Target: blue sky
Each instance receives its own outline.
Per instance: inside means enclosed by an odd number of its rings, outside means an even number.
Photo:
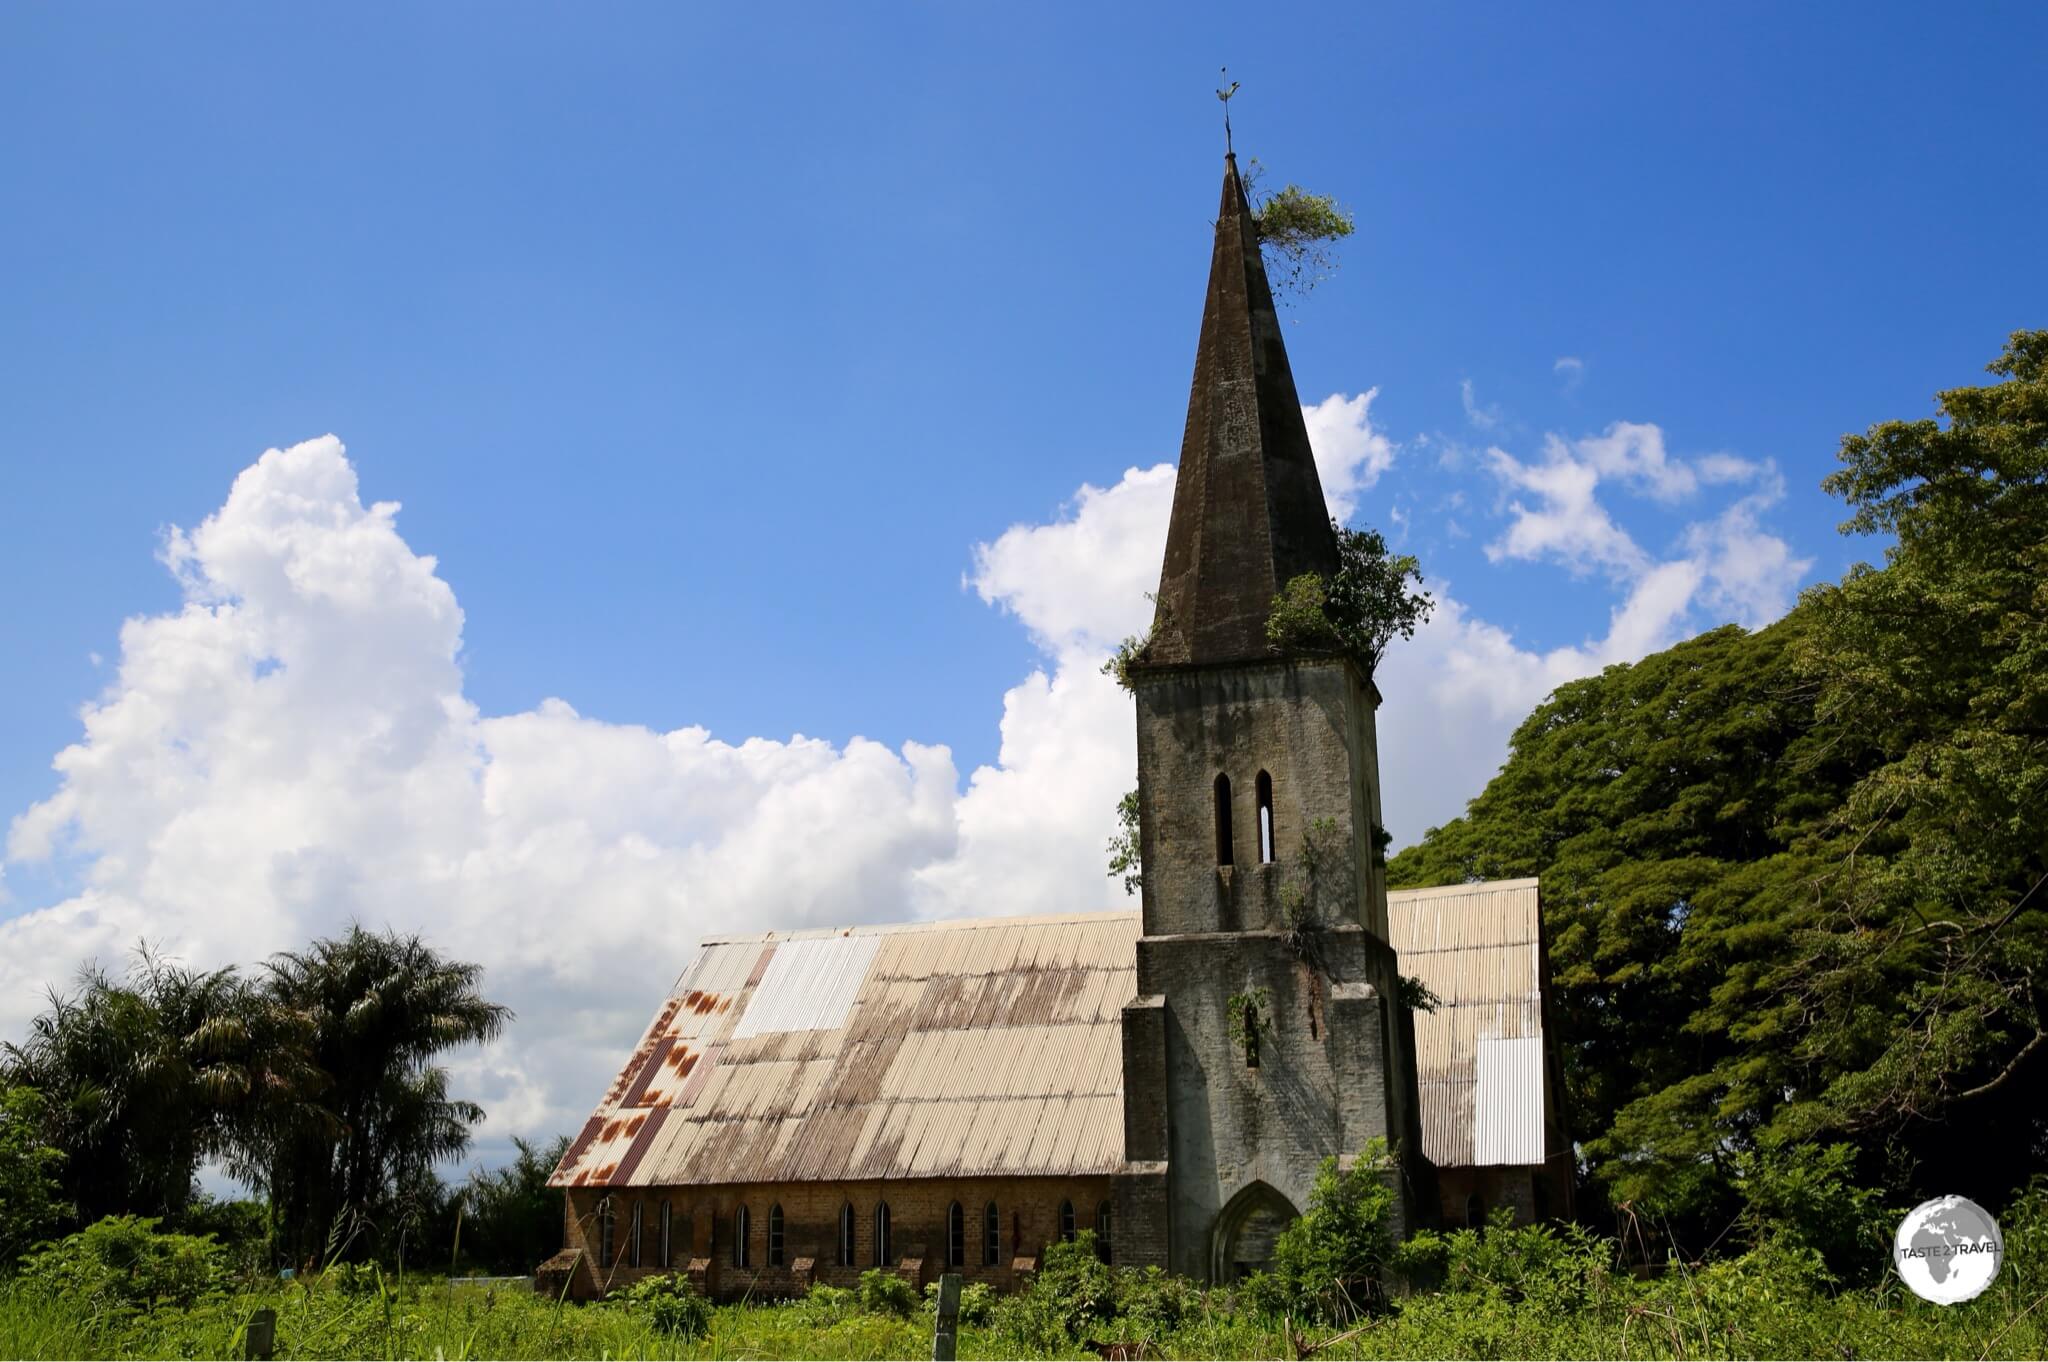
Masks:
[[[1377,389],[1357,519],[1386,528],[1461,605],[1528,655],[1578,648],[1583,671],[1651,562],[1682,557],[1736,500],[1786,569],[1745,606],[1707,586],[1642,646],[1748,613],[1875,550],[1838,539],[1839,508],[1818,490],[1842,432],[1927,411],[1934,388],[1977,381],[2009,330],[2048,321],[2040,74],[2048,16],[2039,6],[1327,6],[1259,20],[1241,6],[440,6],[14,6],[0,16],[0,248],[10,265],[0,324],[0,566],[11,585],[0,725],[0,813],[11,818],[61,790],[51,758],[81,736],[79,706],[118,692],[124,618],[172,618],[190,600],[161,560],[168,528],[200,526],[264,449],[338,434],[362,502],[400,501],[396,533],[460,602],[458,692],[483,716],[534,716],[550,696],[605,724],[787,740],[950,748],[955,789],[1008,769],[1039,672],[1051,704],[1097,637],[1033,612],[1029,585],[990,575],[983,547],[1085,520],[1082,495],[1177,453],[1219,173],[1218,67],[1229,64],[1239,150],[1356,212],[1339,273],[1289,312],[1291,354],[1304,403]],[[128,905],[104,931],[181,919],[114,864],[172,824],[109,814],[43,856],[16,835],[1,913],[34,914],[95,882]],[[1600,513],[1628,547],[1512,541],[1555,459],[1602,472]],[[1621,421],[1649,426],[1695,487],[1672,488],[1642,452],[1589,447]],[[1512,719],[1498,718],[1454,787],[1433,792],[1427,822],[1476,792]],[[290,855],[327,857],[334,883],[380,883],[363,862],[299,830]],[[888,913],[824,895],[816,913]],[[68,970],[61,932],[35,967]]]

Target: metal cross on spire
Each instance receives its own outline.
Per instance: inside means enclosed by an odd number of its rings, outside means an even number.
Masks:
[[[1226,135],[1226,153],[1234,156],[1228,102],[1240,87],[1239,82],[1231,81],[1227,88],[1218,89],[1216,93],[1223,106],[1224,123]],[[1228,79],[1227,66],[1220,68],[1223,78]]]

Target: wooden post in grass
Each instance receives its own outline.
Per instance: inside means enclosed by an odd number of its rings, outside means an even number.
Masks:
[[[946,1272],[940,1277],[932,1355],[933,1362],[953,1362],[957,1355],[957,1322],[962,1279],[958,1272]]]
[[[276,1313],[273,1308],[260,1308],[253,1312],[246,1327],[244,1341],[244,1358],[254,1362],[266,1362],[274,1356]]]

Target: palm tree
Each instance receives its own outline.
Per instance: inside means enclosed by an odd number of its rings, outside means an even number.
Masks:
[[[44,1138],[63,1155],[64,1194],[86,1221],[121,1212],[173,1217],[188,1204],[201,1160],[227,1155],[257,1114],[277,1109],[303,1109],[320,1084],[306,1061],[303,1028],[229,968],[203,972],[179,966],[146,944],[139,947],[127,980],[118,983],[95,964],[82,969],[72,993],[50,992],[48,1009],[32,1021],[25,1042],[0,1046],[0,1067],[7,1085],[35,1088],[42,1094]]]
[[[449,1096],[447,1071],[432,1061],[450,1047],[493,1040],[511,1019],[512,1011],[480,995],[481,966],[444,959],[416,935],[378,934],[353,926],[340,938],[317,940],[306,951],[281,953],[269,963],[264,993],[276,1006],[300,1018],[307,1031],[309,1060],[327,1079],[316,1110],[277,1110],[272,1123],[248,1131],[230,1167],[267,1189],[288,1245],[298,1259],[361,1252],[395,1236],[405,1192],[432,1183],[434,1165],[462,1155],[484,1113],[475,1103]]]

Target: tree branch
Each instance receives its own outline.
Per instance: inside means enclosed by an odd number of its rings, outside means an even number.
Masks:
[[[2048,1041],[2048,1031],[2037,1030],[2035,1036],[2012,1058],[2001,1072],[1991,1080],[1958,1094],[1952,1101],[1963,1102],[1989,1093],[1999,1088],[2011,1079],[2032,1053]]]

